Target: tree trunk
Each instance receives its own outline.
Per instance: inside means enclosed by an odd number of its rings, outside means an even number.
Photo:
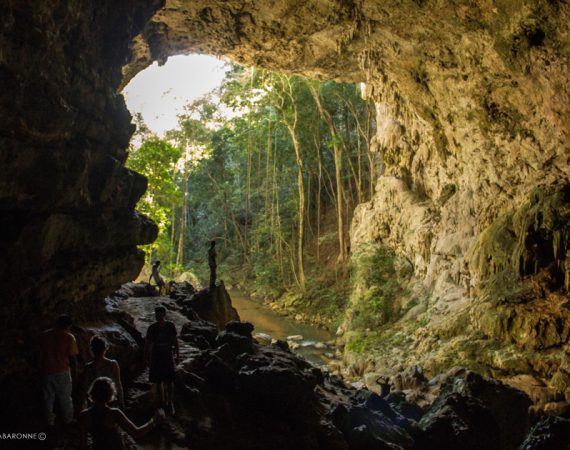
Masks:
[[[303,174],[303,163],[301,155],[301,151],[299,142],[297,138],[294,126],[288,126],[289,132],[290,132],[295,152],[297,168],[298,205],[298,230],[297,251],[298,281],[300,287],[303,292],[305,289],[305,279],[303,259],[304,222],[305,210],[305,196]],[[296,124],[296,117],[294,122]]]
[[[333,119],[323,105],[319,94],[316,90],[313,85],[309,85],[313,97],[321,115],[326,122],[331,133],[333,148],[333,159],[335,168],[336,188],[337,216],[337,227],[339,246],[339,261],[343,264],[346,260],[346,251],[343,213],[344,209],[343,206],[344,190],[342,184],[342,159],[341,150],[339,144],[339,137]]]
[[[182,209],[180,222],[178,248],[176,260],[176,264],[182,266],[184,265],[184,255],[185,233],[186,229],[187,207],[188,185],[188,174],[186,169],[183,176],[183,189],[184,187],[183,196]]]
[[[282,74],[280,78],[283,94],[289,97],[292,110],[292,116],[290,119],[284,108],[284,98],[282,98],[281,111],[283,120],[290,134],[294,150],[297,169],[298,212],[297,247],[297,274],[296,279],[301,290],[304,291],[306,282],[304,268],[303,256],[304,238],[305,199],[305,192],[303,176],[303,162],[301,153],[301,149],[296,130],[298,118],[298,113],[296,105],[296,100],[294,96],[290,78]]]

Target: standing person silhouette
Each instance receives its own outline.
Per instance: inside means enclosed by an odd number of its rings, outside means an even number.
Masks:
[[[216,243],[214,239],[210,243],[210,247],[208,251],[208,263],[210,270],[210,276],[209,285],[210,289],[215,288],[216,274],[216,270],[217,266],[216,261],[216,252],[215,247]]]
[[[157,260],[153,263],[152,268],[152,272],[150,277],[149,278],[149,285],[152,278],[154,280],[158,287],[159,292],[159,296],[162,292],[164,287],[165,287],[165,283],[161,275],[160,274],[160,270],[161,264],[159,260]]]
[[[107,357],[108,344],[106,340],[100,336],[96,335],[90,339],[90,348],[94,358],[91,362],[86,365],[80,377],[79,385],[81,389],[81,405],[85,407],[88,394],[88,390],[95,379],[102,377],[107,377],[113,381],[116,389],[116,399],[118,406],[124,409],[124,397],[119,365],[117,361]]]
[[[63,417],[63,422],[67,424],[71,423],[73,416],[72,387],[72,379],[76,377],[76,357],[79,353],[76,339],[70,331],[73,320],[67,315],[60,315],[56,321],[55,327],[42,333],[40,343],[40,360],[43,376],[42,389],[43,393],[45,418],[48,426],[53,426],[55,422],[54,403],[57,398]]]
[[[169,415],[174,415],[173,396],[175,376],[175,362],[174,355],[177,363],[180,358],[179,347],[176,328],[173,322],[166,320],[166,308],[159,306],[155,308],[156,322],[150,325],[146,333],[145,353],[146,359],[149,363],[149,381],[155,384],[160,399],[161,405]]]

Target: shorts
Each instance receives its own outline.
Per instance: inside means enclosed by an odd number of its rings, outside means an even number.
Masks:
[[[165,353],[157,353],[152,354],[149,375],[149,381],[152,383],[159,383],[163,382],[172,383],[175,381],[175,365],[173,356],[171,352]]]

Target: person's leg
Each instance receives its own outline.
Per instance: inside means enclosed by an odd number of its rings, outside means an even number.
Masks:
[[[166,403],[168,411],[168,414],[173,415],[175,414],[175,411],[173,403],[174,383],[165,383],[165,393]]]
[[[58,375],[56,391],[56,395],[63,415],[63,420],[65,424],[69,423],[73,420],[73,416],[74,410],[73,411],[72,390],[72,378],[70,372],[66,372]]]
[[[174,383],[164,383],[165,389],[165,402],[170,405],[171,403],[172,405],[174,388]]]
[[[209,286],[210,288],[214,288],[215,287],[216,275],[216,268],[211,266],[210,267],[210,277]]]
[[[154,394],[154,398],[155,404],[159,406],[157,407],[162,407],[164,402],[163,398],[163,394],[162,383],[160,382],[154,382],[153,387]]]
[[[54,407],[55,397],[55,389],[53,383],[53,375],[46,375],[43,379],[42,389],[44,408],[44,415],[46,422],[48,426],[53,426],[55,422],[55,415],[53,411]]]

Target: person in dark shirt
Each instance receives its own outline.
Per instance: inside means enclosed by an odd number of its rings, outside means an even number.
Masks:
[[[151,324],[147,331],[145,347],[145,355],[146,359],[149,364],[149,381],[155,384],[158,395],[160,399],[161,405],[168,414],[174,415],[173,397],[175,374],[175,357],[176,359],[176,364],[179,360],[179,348],[176,329],[173,322],[166,320],[166,310],[162,305],[155,308],[156,323]]]
[[[215,247],[216,243],[213,239],[210,243],[210,247],[208,251],[208,263],[210,270],[210,277],[209,286],[211,290],[215,287],[216,275],[217,264],[216,263],[216,252]]]

